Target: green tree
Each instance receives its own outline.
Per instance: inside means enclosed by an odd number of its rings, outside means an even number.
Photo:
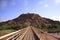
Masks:
[[[26,27],[30,26],[32,24],[28,21],[26,21],[23,25]]]
[[[42,29],[42,26],[41,25],[37,25],[37,29],[38,28]]]

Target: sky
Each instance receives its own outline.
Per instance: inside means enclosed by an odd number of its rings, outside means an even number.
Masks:
[[[34,13],[38,14],[43,17],[48,18],[55,20],[60,21],[60,0],[0,0],[0,22],[9,20],[13,19],[17,17],[23,13]]]

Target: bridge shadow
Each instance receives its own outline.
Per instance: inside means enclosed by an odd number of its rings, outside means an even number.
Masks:
[[[60,38],[57,39],[60,40]]]
[[[32,30],[35,40],[40,40],[33,30]]]

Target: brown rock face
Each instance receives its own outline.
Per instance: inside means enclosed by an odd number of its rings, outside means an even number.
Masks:
[[[54,24],[58,23],[58,21],[54,21],[50,19],[46,18],[44,18],[40,16],[37,14],[30,13],[32,14],[28,13],[27,14],[23,14],[16,18],[12,20],[10,20],[6,22],[1,22],[3,23],[12,24],[16,25],[17,24],[23,24],[27,21],[28,21],[32,24],[30,25],[41,25],[45,23],[48,24]]]

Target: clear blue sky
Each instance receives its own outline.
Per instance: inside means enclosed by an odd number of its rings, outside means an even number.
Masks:
[[[28,13],[28,12],[32,13],[36,13],[42,16],[42,17],[46,17],[54,20],[60,20],[60,0],[0,0],[0,22],[3,21],[9,20],[13,19],[17,17],[23,13]]]

